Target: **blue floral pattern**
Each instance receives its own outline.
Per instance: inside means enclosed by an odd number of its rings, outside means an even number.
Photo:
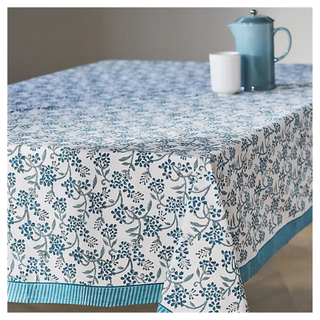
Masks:
[[[308,65],[276,65],[277,88],[268,92],[241,93],[224,99],[211,92],[209,67],[207,63],[184,62],[103,61],[40,77],[8,86],[8,280],[19,282],[49,282],[96,286],[128,286],[164,282],[161,305],[172,311],[217,312],[240,312],[248,310],[239,268],[255,257],[259,250],[282,227],[305,212],[312,204],[312,67]]]

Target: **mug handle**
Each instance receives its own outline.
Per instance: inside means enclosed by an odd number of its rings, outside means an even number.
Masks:
[[[288,34],[289,40],[289,44],[287,49],[285,53],[281,56],[276,58],[275,56],[274,61],[275,62],[277,62],[281,60],[286,57],[290,50],[291,49],[292,39],[291,35],[288,29],[287,28],[279,27],[280,28],[275,28],[273,33],[274,37],[275,35],[278,31],[284,31]]]

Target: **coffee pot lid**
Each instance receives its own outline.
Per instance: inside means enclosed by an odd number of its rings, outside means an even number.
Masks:
[[[237,24],[257,24],[268,23],[272,23],[274,20],[271,18],[267,16],[263,15],[257,15],[258,11],[254,9],[253,9],[251,10],[250,11],[250,15],[244,16],[237,19],[234,23]]]

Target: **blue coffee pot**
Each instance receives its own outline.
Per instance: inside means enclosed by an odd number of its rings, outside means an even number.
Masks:
[[[284,28],[274,28],[273,25],[274,20],[267,16],[262,15],[258,15],[256,10],[251,10],[250,15],[239,18],[232,24],[228,26],[233,34],[235,41],[236,51],[240,53],[241,57],[241,86],[243,91],[253,91],[270,90],[275,88],[275,77],[274,64],[286,57],[290,50],[291,46],[291,35],[288,29]],[[289,40],[289,44],[285,53],[279,57],[274,57],[274,35],[279,31],[284,31],[288,34]]]

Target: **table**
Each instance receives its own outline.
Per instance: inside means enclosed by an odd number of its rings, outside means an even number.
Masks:
[[[209,64],[200,62],[124,61],[109,60],[91,64],[8,85],[8,301],[31,303],[63,303],[99,306],[114,306],[149,303],[159,303],[158,312],[246,312],[248,308],[243,283],[256,273],[268,259],[297,233],[312,221],[312,65],[276,65],[276,89],[264,92],[245,92],[227,97],[219,97],[211,91]]]

